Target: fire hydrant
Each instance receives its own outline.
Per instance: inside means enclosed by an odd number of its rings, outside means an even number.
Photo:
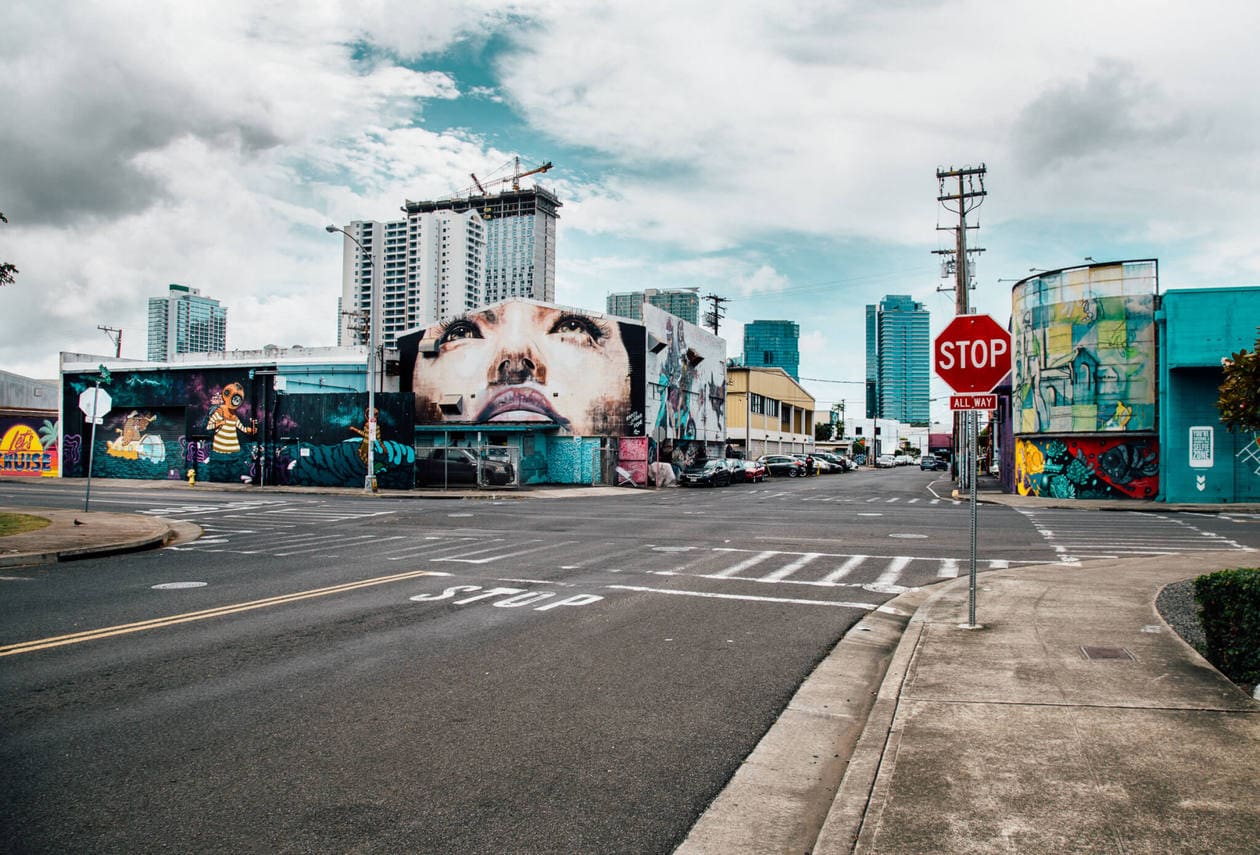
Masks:
[[[189,486],[195,486],[196,480],[196,468],[189,468],[187,471],[187,481]]]

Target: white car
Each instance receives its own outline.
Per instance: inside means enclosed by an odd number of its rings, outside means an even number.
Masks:
[[[896,467],[897,466],[910,465],[914,462],[910,455],[900,454],[894,457]]]
[[[896,458],[892,455],[881,455],[876,458],[875,463],[878,468],[892,468],[897,465]]]

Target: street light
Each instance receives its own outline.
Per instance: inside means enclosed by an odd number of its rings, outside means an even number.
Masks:
[[[361,242],[353,235],[341,228],[331,224],[325,227],[328,233],[341,233],[357,245],[370,266],[371,271],[369,293],[369,342],[367,362],[367,382],[368,400],[365,429],[367,436],[367,445],[366,472],[364,486],[365,492],[375,493],[374,448],[377,438],[377,426],[375,402],[375,389],[377,326],[378,321],[376,277],[376,266],[371,256]]]

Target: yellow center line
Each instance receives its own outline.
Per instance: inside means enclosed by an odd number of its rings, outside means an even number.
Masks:
[[[418,570],[301,592],[132,623],[35,640],[0,647],[0,657],[36,651],[94,640],[235,614],[389,583],[409,580],[426,576],[448,576],[452,574],[425,570]]]

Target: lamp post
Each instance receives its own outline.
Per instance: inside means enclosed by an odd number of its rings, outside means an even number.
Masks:
[[[365,493],[375,493],[374,449],[377,439],[377,426],[375,402],[375,381],[378,313],[377,308],[376,266],[371,256],[361,242],[354,235],[332,224],[325,226],[328,233],[340,233],[355,243],[368,263],[371,271],[369,291],[369,317],[368,321],[369,339],[367,362],[367,384],[368,400],[365,429],[367,436],[366,472],[364,485]]]

